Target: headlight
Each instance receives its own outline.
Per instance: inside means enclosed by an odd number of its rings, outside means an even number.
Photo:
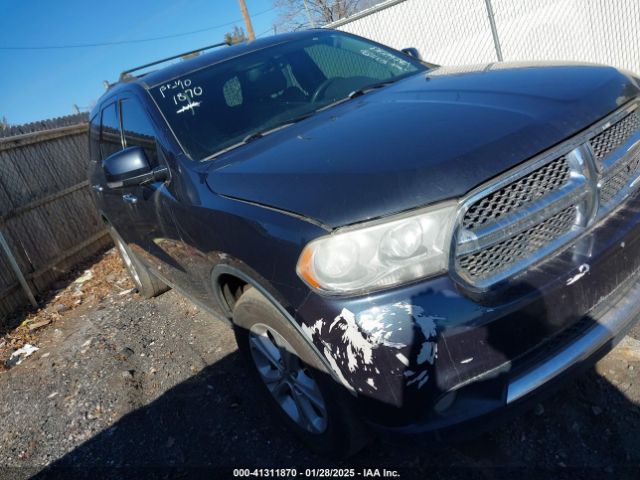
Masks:
[[[457,207],[455,201],[438,205],[382,220],[339,229],[327,236],[314,240],[305,247],[298,261],[297,274],[313,288],[330,293],[356,293],[392,286],[433,275],[446,270],[452,229]]]

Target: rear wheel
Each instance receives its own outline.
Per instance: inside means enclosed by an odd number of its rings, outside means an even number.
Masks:
[[[314,352],[301,335],[263,295],[253,288],[249,288],[241,295],[234,308],[234,328],[238,347],[249,364],[250,371],[268,404],[276,411],[279,418],[315,452],[336,457],[345,457],[359,450],[365,443],[365,429],[354,409],[353,397],[327,373]]]
[[[107,228],[118,250],[128,272],[138,292],[145,298],[152,298],[166,291],[170,288],[160,280],[145,266],[137,259],[112,226],[108,226]]]

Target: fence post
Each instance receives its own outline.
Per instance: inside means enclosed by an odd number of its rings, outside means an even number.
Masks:
[[[503,59],[500,42],[499,38],[492,5],[492,0],[485,0],[486,7],[491,29],[493,38],[494,45],[498,61],[503,61]]]
[[[34,308],[38,308],[38,304],[16,260],[1,230],[0,231],[0,247],[4,252],[14,273],[27,296],[31,304]]]

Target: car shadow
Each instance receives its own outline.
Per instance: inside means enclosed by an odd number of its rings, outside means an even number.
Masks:
[[[625,397],[621,391],[592,369],[544,404],[544,413],[527,411],[515,419],[477,438],[452,445],[416,444],[398,446],[375,441],[359,454],[347,460],[335,461],[314,455],[270,415],[260,396],[261,392],[248,382],[244,362],[239,353],[235,351],[164,393],[154,401],[122,417],[114,424],[43,469],[32,478],[232,478],[236,468],[289,468],[350,467],[361,473],[366,469],[397,469],[403,478],[537,478],[560,472],[581,478],[611,474],[618,478],[635,478],[640,461],[640,409]]]

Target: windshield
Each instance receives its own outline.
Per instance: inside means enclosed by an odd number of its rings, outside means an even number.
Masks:
[[[341,99],[348,98],[349,94],[373,85],[393,81],[426,68],[423,64],[395,51],[371,42],[336,32],[322,34],[265,48],[186,74],[169,82],[154,86],[150,92],[186,153],[193,159],[204,159],[249,139],[259,138],[260,134],[308,115]]]

